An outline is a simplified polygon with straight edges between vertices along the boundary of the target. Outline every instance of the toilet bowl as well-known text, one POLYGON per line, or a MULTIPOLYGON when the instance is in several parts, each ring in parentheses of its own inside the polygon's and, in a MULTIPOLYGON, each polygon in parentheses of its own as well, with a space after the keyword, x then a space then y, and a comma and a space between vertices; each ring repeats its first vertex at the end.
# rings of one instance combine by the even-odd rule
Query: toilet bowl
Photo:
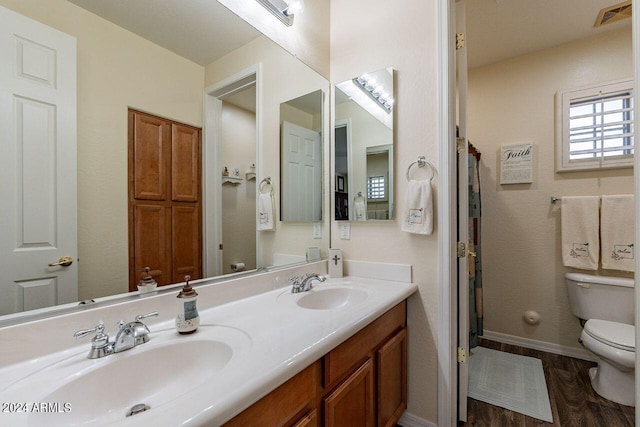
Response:
POLYGON ((620 404, 631 406, 635 406, 635 329, 633 325, 625 324, 598 319, 590 319, 585 324, 581 336, 581 341, 585 348, 595 354, 599 359, 598 366, 590 369, 589 374, 593 388, 600 396, 620 404))
POLYGON ((580 341, 584 347, 599 358, 598 366, 590 369, 589 374, 593 388, 600 396, 623 405, 635 406, 635 346, 634 305, 634 279, 617 278, 574 273, 569 273, 565 276, 572 312, 584 323, 580 341))

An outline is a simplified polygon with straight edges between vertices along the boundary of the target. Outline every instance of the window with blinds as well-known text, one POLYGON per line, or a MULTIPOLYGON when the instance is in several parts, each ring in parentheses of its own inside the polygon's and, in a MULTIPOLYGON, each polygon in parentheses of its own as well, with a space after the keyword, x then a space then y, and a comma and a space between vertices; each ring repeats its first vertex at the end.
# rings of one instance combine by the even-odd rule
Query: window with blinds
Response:
POLYGON ((634 145, 633 102, 632 80, 627 80, 597 86, 560 92, 562 119, 557 121, 562 123, 561 148, 559 155, 563 164, 557 164, 557 171, 611 168, 632 166, 634 145))
POLYGON ((368 199, 376 199, 378 200, 385 199, 386 195, 385 194, 385 180, 384 176, 373 176, 368 178, 367 189, 367 195, 368 199))

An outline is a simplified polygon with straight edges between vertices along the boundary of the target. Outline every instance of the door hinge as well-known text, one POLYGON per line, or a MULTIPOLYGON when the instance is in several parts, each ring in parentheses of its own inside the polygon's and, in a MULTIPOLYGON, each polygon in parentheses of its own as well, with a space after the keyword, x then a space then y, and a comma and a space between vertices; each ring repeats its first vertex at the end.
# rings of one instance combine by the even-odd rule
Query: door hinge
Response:
POLYGON ((457 362, 460 363, 466 363, 466 352, 464 348, 460 347, 458 347, 457 350, 457 362))
POLYGON ((463 33, 456 33, 456 50, 459 50, 465 47, 465 34, 463 33))
POLYGON ((458 154, 461 154, 465 152, 466 148, 466 138, 464 137, 457 137, 456 140, 456 149, 458 154))
POLYGON ((464 258, 466 255, 466 246, 464 242, 457 242, 456 249, 457 247, 457 257, 460 258, 464 258))

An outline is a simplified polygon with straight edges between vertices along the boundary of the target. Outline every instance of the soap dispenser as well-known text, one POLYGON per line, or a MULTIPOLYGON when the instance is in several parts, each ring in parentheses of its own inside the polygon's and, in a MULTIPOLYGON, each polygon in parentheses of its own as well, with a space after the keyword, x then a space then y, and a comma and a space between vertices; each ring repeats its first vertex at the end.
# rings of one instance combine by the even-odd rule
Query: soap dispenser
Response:
POLYGON ((196 302, 198 293, 189 285, 190 276, 186 275, 185 278, 185 285, 178 295, 177 297, 179 301, 178 308, 178 313, 175 324, 177 332, 181 334, 190 334, 196 331, 200 323, 199 315, 197 309, 196 302))
POLYGON ((141 280, 137 286, 138 291, 141 293, 146 293, 150 292, 155 291, 157 287, 157 283, 150 274, 150 268, 145 266, 142 276, 141 280))

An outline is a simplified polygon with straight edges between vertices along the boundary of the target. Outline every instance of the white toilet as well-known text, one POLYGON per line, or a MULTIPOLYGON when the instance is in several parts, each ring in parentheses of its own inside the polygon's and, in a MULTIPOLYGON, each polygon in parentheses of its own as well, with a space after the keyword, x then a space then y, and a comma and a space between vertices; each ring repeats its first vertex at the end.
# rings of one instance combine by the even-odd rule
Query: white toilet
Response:
POLYGON ((589 373, 594 390, 602 397, 623 405, 635 406, 635 370, 634 283, 633 279, 599 276, 576 273, 566 273, 565 278, 572 312, 583 322, 581 341, 584 347, 600 358, 597 368, 591 368, 589 373))

